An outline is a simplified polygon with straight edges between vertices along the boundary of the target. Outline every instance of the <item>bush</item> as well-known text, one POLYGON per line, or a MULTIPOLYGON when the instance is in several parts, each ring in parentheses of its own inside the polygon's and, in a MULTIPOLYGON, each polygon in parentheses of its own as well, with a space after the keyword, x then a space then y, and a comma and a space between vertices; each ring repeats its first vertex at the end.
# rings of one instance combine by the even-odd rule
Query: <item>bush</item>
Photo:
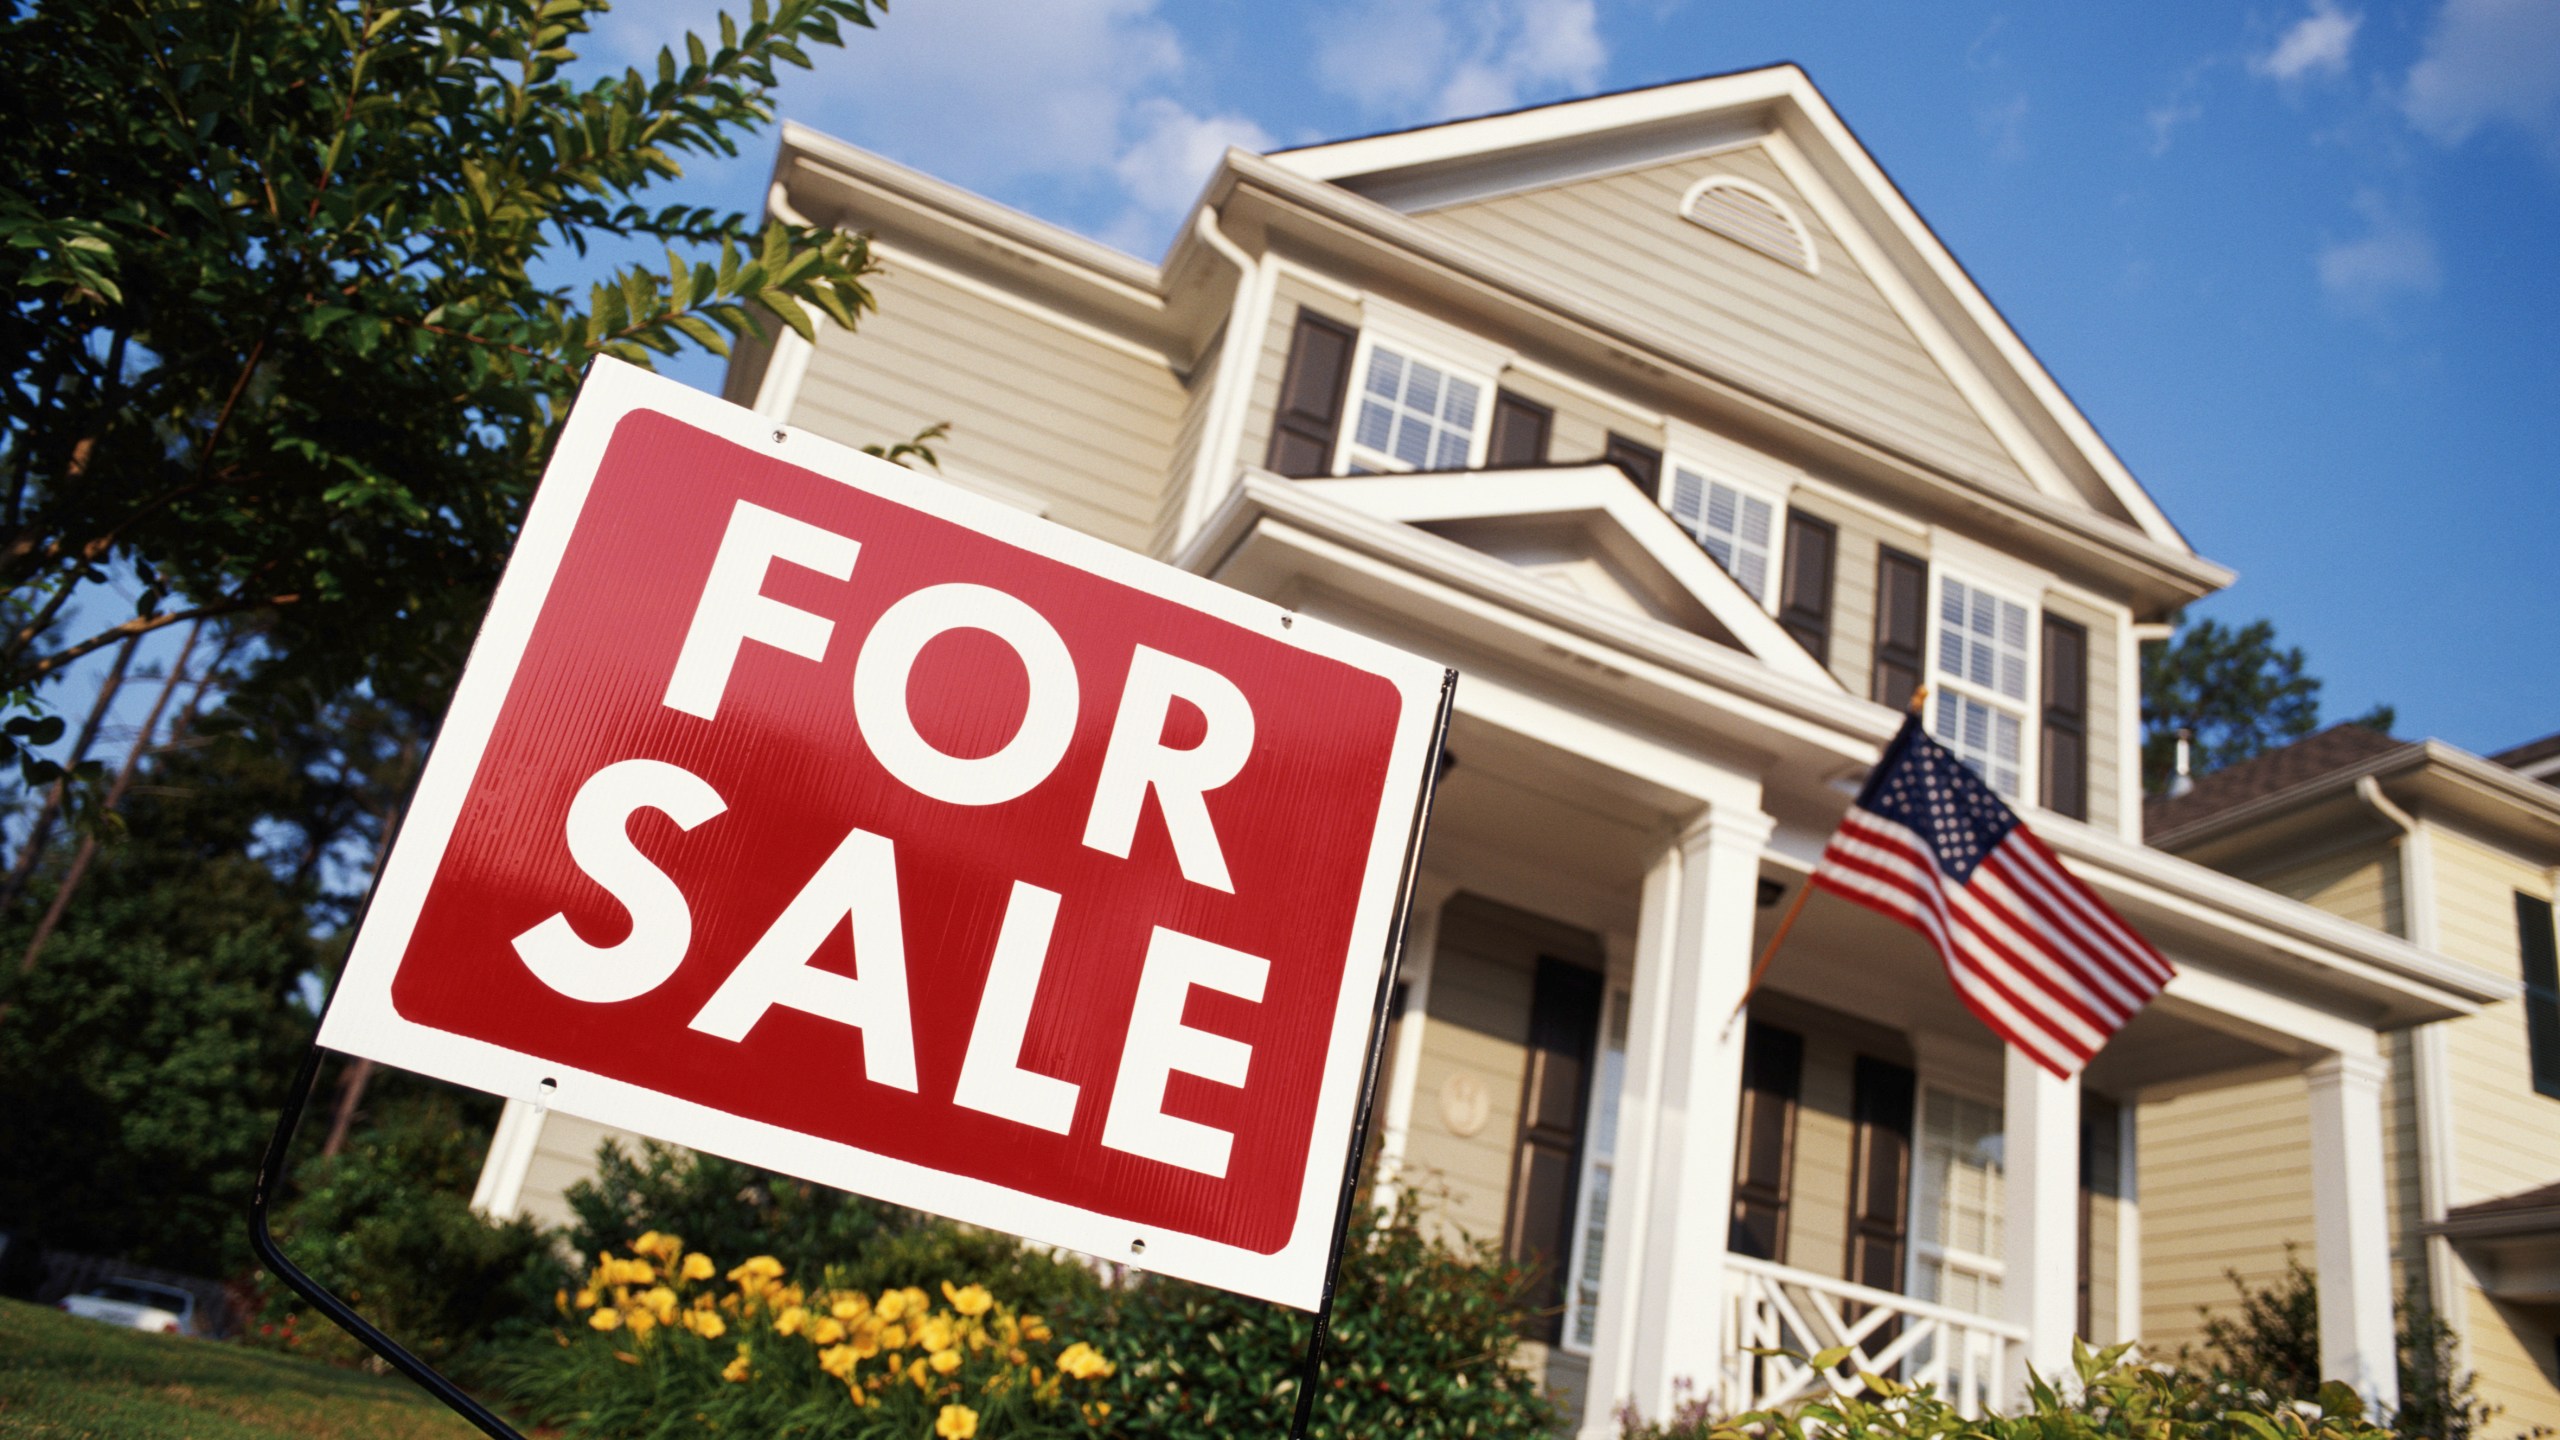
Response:
POLYGON ((1020 1313, 980 1284, 939 1283, 939 1299, 920 1287, 860 1290, 832 1270, 806 1288, 772 1255, 750 1256, 723 1272, 720 1260, 653 1231, 634 1239, 626 1254, 603 1253, 576 1293, 556 1297, 561 1326, 510 1369, 506 1388, 532 1416, 570 1436, 638 1440, 691 1440, 707 1432, 818 1440, 1028 1437, 1082 1432, 1105 1421, 1111 1408, 1101 1391, 1115 1364, 1090 1343, 1064 1341, 1040 1315, 1020 1313))
MULTIPOLYGON (((471 1373, 494 1342, 539 1333, 555 1291, 567 1276, 548 1238, 528 1220, 496 1224, 470 1209, 467 1201, 486 1149, 488 1130, 470 1122, 458 1096, 431 1093, 386 1108, 380 1121, 356 1132, 345 1151, 301 1166, 299 1192, 277 1217, 277 1237, 296 1263, 387 1333, 430 1362, 471 1373)), ((342 1363, 369 1360, 370 1351, 322 1317, 310 1314, 281 1282, 262 1274, 258 1280, 262 1317, 249 1338, 342 1363)))
MULTIPOLYGON (((1312 1434, 1321 1437, 1544 1437, 1560 1418, 1532 1375, 1513 1364, 1523 1315, 1522 1276, 1486 1244, 1436 1241, 1423 1233, 1420 1197, 1408 1188, 1386 1209, 1361 1206, 1352 1219, 1312 1434)), ((1161 1277, 1146 1277, 1111 1295, 1105 1320, 1091 1328, 1110 1334, 1123 1363, 1105 1388, 1115 1406, 1113 1434, 1149 1440, 1218 1440, 1234 1435, 1287 1434, 1310 1317, 1267 1303, 1161 1277)))
MULTIPOLYGON (((2205 1351, 2181 1355, 2181 1362, 2208 1380, 2225 1379, 2244 1389, 2261 1391, 2281 1401, 2306 1402, 2320 1395, 2317 1280, 2288 1246, 2285 1275, 2270 1285, 2251 1288, 2235 1270, 2226 1272, 2242 1302, 2235 1313, 2205 1315, 2205 1351)), ((2430 1440, 2470 1440, 2497 1412, 2477 1398, 2472 1376, 2457 1369, 2454 1338, 2449 1327, 2413 1296, 2396 1316, 2397 1367, 2402 1401, 2392 1423, 2398 1434, 2430 1440)))
MULTIPOLYGON (((2311 1400, 2288 1400, 2178 1368, 2127 1363, 2129 1345, 2098 1352, 2076 1344, 2074 1385, 2067 1391, 2041 1377, 2030 1381, 2026 1403, 2009 1414, 1966 1419, 1933 1387, 1911 1387, 1883 1377, 1862 1374, 1859 1394, 1810 1402, 1789 1411, 1758 1411, 1719 1421, 1695 1406, 1668 1422, 1648 1423, 1630 1414, 1621 1429, 1626 1440, 1889 1440, 2392 1440, 2392 1433, 2366 1417, 2360 1397, 2342 1383, 2323 1386, 2311 1400)), ((1836 1364, 1844 1351, 1811 1357, 1836 1364)))

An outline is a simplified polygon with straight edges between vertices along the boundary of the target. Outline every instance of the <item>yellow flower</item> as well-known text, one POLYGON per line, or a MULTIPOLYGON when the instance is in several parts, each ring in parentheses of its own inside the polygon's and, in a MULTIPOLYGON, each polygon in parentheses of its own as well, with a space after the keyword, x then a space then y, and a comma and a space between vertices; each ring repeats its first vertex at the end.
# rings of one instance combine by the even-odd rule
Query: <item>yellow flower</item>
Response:
POLYGON ((907 1378, 920 1390, 930 1393, 930 1383, 927 1378, 927 1365, 925 1360, 919 1358, 909 1363, 906 1373, 907 1378))
POLYGON ((576 1292, 574 1302, 577 1308, 582 1309, 592 1308, 598 1301, 598 1291, 592 1287, 585 1287, 576 1292))
POLYGON ((1086 1342, 1079 1341, 1070 1346, 1056 1358, 1057 1367, 1063 1373, 1082 1380, 1111 1375, 1116 1367, 1086 1342))
POLYGON ((857 1324, 852 1331, 850 1342, 858 1354, 865 1358, 877 1355, 881 1348, 881 1327, 874 1320, 866 1320, 857 1324))
POLYGON ((707 1340, 720 1338, 726 1331, 726 1324, 716 1312, 700 1311, 690 1311, 685 1314, 685 1327, 707 1340))
POLYGON ((678 1306, 677 1296, 667 1286, 659 1285, 651 1288, 638 1297, 641 1304, 646 1306, 660 1323, 673 1323, 678 1306))
POLYGON ((659 1324, 658 1318, 645 1309, 635 1308, 628 1312, 627 1319, 628 1327, 635 1338, 645 1336, 659 1324))
POLYGON ((821 1367, 827 1374, 841 1380, 847 1378, 854 1369, 859 1358, 853 1346, 839 1345, 820 1351, 818 1358, 821 1367))
POLYGON ((983 1285, 973 1284, 956 1289, 946 1280, 941 1286, 942 1292, 953 1308, 963 1316, 974 1317, 982 1314, 993 1305, 993 1296, 983 1285))
POLYGON ((655 1269, 648 1261, 639 1259, 613 1260, 608 1259, 607 1263, 614 1267, 615 1277, 611 1283, 619 1285, 649 1285, 657 1278, 655 1269))
MULTIPOLYGON (((830 1345, 842 1340, 846 1330, 841 1321, 829 1316, 819 1318, 811 1328, 812 1342, 821 1345, 830 1345)), ((799 1307, 792 1307, 796 1312, 799 1307)))
POLYGON ((888 1290, 883 1292, 874 1311, 883 1322, 893 1322, 899 1320, 906 1312, 906 1299, 902 1291, 888 1290))
POLYGON ((716 1273, 714 1262, 706 1255, 696 1252, 683 1256, 679 1273, 684 1281, 701 1281, 711 1279, 716 1273))
POLYGON ((1098 1426, 1110 1413, 1112 1408, 1108 1401, 1093 1401, 1084 1403, 1080 1408, 1084 1418, 1088 1426, 1098 1426))
POLYGON ((837 1296, 830 1307, 832 1317, 841 1321, 854 1321, 868 1313, 871 1307, 868 1297, 858 1292, 837 1296))
POLYGON ((909 1337, 905 1326, 891 1323, 880 1332, 879 1341, 884 1349, 894 1351, 903 1349, 908 1342, 909 1337))
POLYGON ((1036 1343, 1044 1343, 1053 1338, 1053 1333, 1042 1318, 1036 1315, 1023 1318, 1022 1333, 1025 1338, 1036 1343))
POLYGON ((613 1308, 607 1307, 598 1310, 590 1317, 588 1322, 593 1329, 608 1332, 620 1328, 622 1321, 620 1314, 613 1308))
POLYGON ((939 1440, 972 1440, 977 1431, 978 1413, 966 1406, 953 1404, 943 1406, 937 1417, 934 1431, 939 1440))
MULTIPOLYGON (((797 1333, 806 1321, 807 1313, 803 1307, 795 1305, 783 1308, 775 1318, 772 1328, 776 1333, 787 1337, 797 1333)), ((817 1343, 828 1343, 824 1338, 818 1338, 817 1343)))
POLYGON ((569 1310, 568 1297, 568 1292, 563 1288, 555 1291, 555 1308, 564 1314, 569 1310))
POLYGON ((649 1230, 630 1243, 630 1248, 635 1255, 647 1255, 655 1253, 664 1242, 666 1237, 654 1230, 649 1230))
POLYGON ((726 1381, 732 1383, 744 1383, 750 1378, 750 1360, 745 1348, 742 1344, 739 1354, 724 1366, 721 1377, 726 1381))
POLYGON ((911 1316, 921 1316, 929 1309, 929 1298, 921 1288, 913 1286, 907 1286, 901 1292, 905 1299, 906 1312, 911 1316))
POLYGON ((951 1324, 947 1318, 937 1315, 926 1320, 916 1331, 916 1342, 930 1352, 938 1353, 951 1349, 955 1340, 951 1324))
POLYGON ((947 1375, 960 1368, 964 1360, 956 1349, 946 1349, 932 1355, 930 1361, 931 1368, 938 1374, 947 1375))

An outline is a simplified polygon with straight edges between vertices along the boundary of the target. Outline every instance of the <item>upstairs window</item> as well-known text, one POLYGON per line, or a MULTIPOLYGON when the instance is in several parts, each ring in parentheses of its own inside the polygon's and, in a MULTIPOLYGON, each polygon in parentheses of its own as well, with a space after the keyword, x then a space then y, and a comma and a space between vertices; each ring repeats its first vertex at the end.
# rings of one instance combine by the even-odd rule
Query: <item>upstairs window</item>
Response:
POLYGON ((1663 496, 1666 509, 1754 599, 1766 605, 1775 562, 1777 506, 1761 496, 1675 463, 1663 496))
POLYGON ((2556 937, 2553 902, 2517 891, 2514 898, 2518 921, 2530 1073, 2535 1090, 2545 1096, 2560 1100, 2560 937, 2556 937))
POLYGON ((2028 607, 1956 578, 1941 575, 1936 616, 1937 659, 1934 672, 1938 683, 1933 734, 2001 795, 2014 803, 2023 799, 2022 777, 2027 767, 2025 739, 2030 673, 2028 607))
POLYGON ((1487 386, 1409 351, 1383 343, 1369 345, 1345 469, 1352 473, 1418 470, 1460 470, 1472 465, 1487 386))

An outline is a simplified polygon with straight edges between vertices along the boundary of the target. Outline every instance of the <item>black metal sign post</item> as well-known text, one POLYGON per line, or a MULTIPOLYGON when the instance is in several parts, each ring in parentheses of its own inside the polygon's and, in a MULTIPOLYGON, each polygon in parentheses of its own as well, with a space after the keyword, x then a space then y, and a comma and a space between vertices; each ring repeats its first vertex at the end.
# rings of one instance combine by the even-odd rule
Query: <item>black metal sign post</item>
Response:
POLYGON ((1386 957, 1374 1003, 1357 1109, 1349 1142, 1320 1302, 1301 1368, 1289 1440, 1305 1440, 1310 1425, 1335 1301, 1343 1250, 1360 1179, 1360 1165, 1375 1101, 1393 992, 1402 964, 1422 846, 1441 770, 1458 671, 1445 670, 1429 755, 1404 857, 1386 957))

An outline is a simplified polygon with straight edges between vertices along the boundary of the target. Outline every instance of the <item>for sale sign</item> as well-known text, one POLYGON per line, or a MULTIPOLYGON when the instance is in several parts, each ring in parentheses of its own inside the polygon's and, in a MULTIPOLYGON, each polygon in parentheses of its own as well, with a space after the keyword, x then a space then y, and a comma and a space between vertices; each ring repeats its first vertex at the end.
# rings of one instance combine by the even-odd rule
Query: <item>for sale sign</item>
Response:
POLYGON ((1439 667, 607 360, 588 379, 535 502, 322 1029, 321 1044, 877 1197, 1299 1306, 1318 1304, 1371 1018, 1430 764, 1446 673, 1439 667))

